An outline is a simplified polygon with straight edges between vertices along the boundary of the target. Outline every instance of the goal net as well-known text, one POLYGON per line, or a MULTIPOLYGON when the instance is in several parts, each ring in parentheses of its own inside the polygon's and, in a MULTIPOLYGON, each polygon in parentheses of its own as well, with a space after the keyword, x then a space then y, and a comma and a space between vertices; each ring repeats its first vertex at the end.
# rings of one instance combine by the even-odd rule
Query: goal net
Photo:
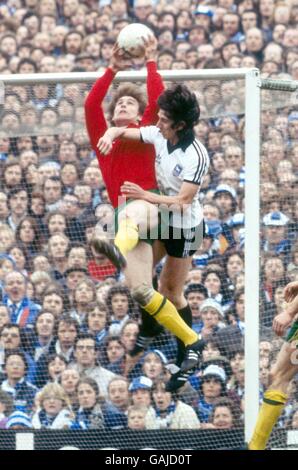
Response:
MULTIPOLYGON (((269 384, 269 371, 274 364, 285 339, 276 336, 273 332, 271 326, 274 317, 283 311, 286 305, 283 296, 283 290, 289 281, 298 281, 297 246, 297 163, 298 141, 298 106, 297 83, 277 80, 264 80, 264 88, 261 93, 262 110, 261 115, 261 147, 260 186, 260 220, 262 237, 261 248, 260 305, 259 369, 260 373, 260 397, 269 384)), ((267 448, 297 448, 298 443, 297 432, 297 420, 295 423, 295 412, 297 414, 297 381, 295 376, 288 387, 288 401, 275 427, 267 448)))
MULTIPOLYGON (((0 324, 1 399, 5 404, 0 441, 0 448, 11 448, 13 436, 5 429, 31 429, 35 438, 28 445, 35 448, 52 449, 68 445, 80 448, 224 449, 241 447, 255 421, 258 403, 266 383, 271 356, 280 346, 271 333, 271 321, 281 302, 277 294, 287 276, 296 276, 294 251, 297 217, 294 174, 297 169, 297 97, 296 93, 262 90, 261 168, 251 163, 258 151, 259 88, 260 82, 256 71, 216 71, 174 72, 164 76, 167 86, 176 81, 183 81, 197 94, 201 109, 200 123, 196 126, 196 136, 205 144, 211 158, 211 167, 199 193, 206 225, 206 235, 202 246, 194 256, 185 287, 185 294, 192 311, 194 330, 202 334, 207 343, 200 369, 195 370, 185 387, 177 394, 165 394, 162 389, 176 360, 177 346, 175 338, 168 332, 157 328, 149 331, 155 335, 136 366, 126 375, 126 355, 134 346, 141 323, 141 315, 122 276, 104 256, 94 260, 88 243, 95 231, 104 231, 114 215, 94 151, 91 147, 85 125, 84 102, 96 78, 96 74, 75 74, 68 78, 50 74, 47 80, 26 76, 2 77, 4 91, 1 106, 0 151, 1 158, 0 223, 0 285, 1 289, 0 324), (290 243, 288 252, 272 256, 267 247, 264 230, 261 247, 261 276, 258 275, 259 243, 258 209, 261 223, 268 214, 282 213, 281 218, 287 217, 290 243), (277 271, 281 261, 284 269, 272 287, 262 273, 277 271), (258 381, 258 339, 262 352, 260 360, 260 393, 258 381), (14 394, 18 383, 25 383, 23 396, 14 394), (253 186, 254 176, 260 174, 260 185, 253 186), (88 403, 87 393, 96 395, 88 403), (258 306, 260 304, 260 322, 258 327, 258 306), (265 262, 272 264, 266 271, 265 262), (14 375, 14 367, 20 371, 14 375)), ((131 83, 144 88, 145 72, 121 73, 109 89, 103 104, 107 120, 109 105, 118 86, 123 83, 131 83)), ((154 282, 158 285, 165 259, 155 267, 154 282)), ((291 409, 278 425, 284 431, 291 409)))

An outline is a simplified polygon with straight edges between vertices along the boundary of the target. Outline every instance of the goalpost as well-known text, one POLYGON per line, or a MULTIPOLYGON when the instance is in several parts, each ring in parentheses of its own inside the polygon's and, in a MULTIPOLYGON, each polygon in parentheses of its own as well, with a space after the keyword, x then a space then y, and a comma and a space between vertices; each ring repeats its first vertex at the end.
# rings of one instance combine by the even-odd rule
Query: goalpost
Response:
MULTIPOLYGON (((244 412, 245 426, 245 442, 249 440, 256 422, 259 406, 259 320, 260 300, 259 295, 260 281, 260 143, 261 89, 278 90, 288 93, 297 90, 297 83, 289 81, 271 80, 261 80, 258 69, 225 69, 215 70, 160 71, 161 75, 166 82, 182 81, 191 85, 198 93, 198 97, 204 93, 204 86, 209 83, 234 81, 239 87, 239 105, 238 110, 245 120, 244 137, 245 169, 245 307, 246 316, 245 321, 245 408, 244 412)), ((56 89, 63 97, 63 87, 70 85, 78 85, 83 87, 86 95, 86 85, 90 86, 98 77, 98 73, 91 73, 52 74, 4 75, 0 76, 0 83, 4 98, 1 104, 5 103, 5 95, 12 92, 18 87, 27 87, 30 91, 35 85, 43 84, 56 89)), ((140 71, 118 73, 114 81, 116 84, 124 82, 146 82, 146 72, 140 71)), ((28 129, 14 134, 13 127, 10 131, 11 136, 29 135, 28 129)), ((201 118, 209 119, 211 110, 203 108, 201 118)), ((83 128, 83 124, 80 120, 74 125, 79 129, 83 128)), ((66 132, 56 127, 54 133, 66 132)), ((211 118, 215 119, 219 117, 211 114, 211 118)), ((68 92, 71 96, 71 87, 68 92)), ((77 99, 74 93, 74 101, 77 99)))

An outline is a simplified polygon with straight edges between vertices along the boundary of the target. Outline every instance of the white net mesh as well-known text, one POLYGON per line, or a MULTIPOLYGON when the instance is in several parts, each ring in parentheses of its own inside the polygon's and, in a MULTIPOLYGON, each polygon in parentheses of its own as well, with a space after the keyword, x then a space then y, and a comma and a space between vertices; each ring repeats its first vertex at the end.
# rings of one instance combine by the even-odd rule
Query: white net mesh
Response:
MULTIPOLYGON (((297 257, 297 154, 298 147, 297 140, 298 121, 297 108, 297 92, 290 92, 271 90, 262 90, 262 105, 261 128, 262 134, 261 149, 261 212, 262 242, 260 291, 261 295, 260 324, 260 400, 269 383, 269 371, 275 363, 278 354, 285 339, 276 337, 271 329, 273 318, 284 310, 286 304, 283 295, 284 288, 289 282, 298 280, 297 257)), ((295 429, 295 422, 294 418, 297 405, 297 381, 295 375, 288 388, 288 401, 275 427, 269 444, 270 448, 298 447, 295 432, 287 433, 291 429, 295 429)))
MULTIPOLYGON (((244 79, 185 81, 198 95, 201 107, 201 119, 196 129, 197 136, 206 146, 211 157, 211 167, 201 190, 207 234, 202 246, 194 256, 185 286, 187 299, 192 311, 193 329, 203 335, 207 342, 201 370, 196 370, 178 396, 158 398, 158 378, 168 379, 167 364, 176 361, 177 346, 175 338, 168 332, 160 332, 147 347, 143 357, 129 374, 125 376, 126 353, 133 349, 140 327, 141 315, 122 277, 105 257, 95 263, 88 246, 94 228, 109 223, 112 213, 106 189, 86 132, 83 105, 91 84, 6 85, 1 118, 0 147, 1 154, 0 229, 1 258, 0 265, 2 300, 0 307, 1 389, 1 399, 6 405, 3 428, 18 425, 35 429, 67 429, 57 437, 54 432, 35 435, 35 448, 57 448, 67 444, 83 448, 129 448, 182 448, 205 449, 236 448, 243 442, 244 404, 244 198, 244 79), (87 395, 97 388, 92 381, 77 382, 87 376, 93 378, 99 389, 98 403, 89 402, 87 395), (200 313, 200 305, 206 297, 217 301, 217 308, 200 313), (13 378, 13 370, 22 370, 23 353, 29 368, 13 378), (16 384, 23 376, 27 384, 15 395, 16 384), (45 407, 54 395, 57 399, 49 411, 45 407), (155 383, 153 393, 145 379, 150 378, 155 383), (21 353, 10 357, 9 350, 21 349, 21 353), (23 276, 6 274, 15 270, 21 271, 23 276), (87 412, 92 403, 92 416, 87 412)), ((290 236, 294 247, 297 218, 292 176, 297 165, 297 132, 290 130, 290 105, 274 98, 271 91, 263 116, 269 118, 272 130, 264 129, 262 160, 262 215, 279 209, 292 219, 290 236), (285 198, 273 197, 286 184, 290 185, 285 198), (271 163, 274 150, 278 155, 286 149, 276 165, 271 163)), ((274 342, 270 330, 272 316, 279 305, 279 298, 269 298, 264 289, 261 311, 261 339, 268 339, 269 350, 274 342)), ((292 249, 286 255, 286 269, 290 275, 292 263, 297 267, 292 249)), ((262 383, 266 384, 269 362, 262 358, 262 383)), ((9 448, 10 442, 2 431, 1 446, 9 448)), ((111 101, 115 87, 111 87, 104 105, 111 101)), ((156 266, 156 283, 159 278, 163 263, 156 266)))

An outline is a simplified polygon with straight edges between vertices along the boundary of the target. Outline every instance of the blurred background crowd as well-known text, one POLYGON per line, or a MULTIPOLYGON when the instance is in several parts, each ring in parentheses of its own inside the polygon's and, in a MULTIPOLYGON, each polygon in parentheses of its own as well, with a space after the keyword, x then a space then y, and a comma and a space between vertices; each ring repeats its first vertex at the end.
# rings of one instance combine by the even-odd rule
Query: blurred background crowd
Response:
MULTIPOLYGON (((243 426, 244 380, 243 338, 245 327, 244 302, 245 185, 243 88, 238 80, 212 80, 191 83, 200 100, 202 118, 196 128, 197 137, 207 146, 212 165, 200 191, 207 231, 203 244, 194 257, 184 291, 193 313, 193 326, 207 341, 202 368, 195 372, 181 392, 173 394, 164 391, 169 375, 167 365, 175 360, 176 342, 167 332, 160 333, 128 376, 124 376, 126 354, 134 347, 139 328, 140 314, 122 277, 103 256, 96 264, 87 245, 97 225, 104 226, 110 222, 113 214, 95 155, 90 148, 84 120, 84 100, 90 88, 88 84, 60 84, 6 85, 4 102, 0 106, 0 424, 3 428, 95 429, 100 428, 164 429, 202 428, 229 429, 243 426)), ((101 71, 108 65, 119 30, 131 22, 143 22, 153 30, 158 40, 158 70, 207 69, 257 67, 264 78, 298 79, 298 1, 250 0, 173 1, 143 0, 8 0, 0 3, 0 74, 63 73, 101 71)), ((297 101, 278 106, 277 92, 264 92, 263 99, 267 106, 262 108, 261 175, 261 232, 262 264, 260 286, 260 401, 269 381, 269 370, 282 342, 271 333, 272 318, 283 309, 283 290, 288 280, 298 280, 297 220, 298 118, 297 101)), ((294 379, 289 390, 291 398, 279 423, 279 427, 298 428, 298 390, 294 379)), ((143 68, 142 60, 134 60, 134 69, 143 68)), ((154 276, 157 283, 160 270, 158 265, 154 276)))

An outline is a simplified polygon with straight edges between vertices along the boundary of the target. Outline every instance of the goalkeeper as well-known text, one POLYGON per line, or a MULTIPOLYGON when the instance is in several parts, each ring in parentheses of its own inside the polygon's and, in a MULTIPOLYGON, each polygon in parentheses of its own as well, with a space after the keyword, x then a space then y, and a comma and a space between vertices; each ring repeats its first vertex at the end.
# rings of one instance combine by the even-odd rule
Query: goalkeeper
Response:
POLYGON ((298 311, 298 280, 288 284, 285 288, 284 297, 288 304, 284 311, 275 317, 273 321, 273 329, 277 335, 282 336, 290 325, 292 325, 287 337, 287 341, 283 345, 277 357, 277 360, 271 371, 271 384, 264 394, 263 403, 259 412, 257 423, 251 440, 248 446, 249 450, 264 450, 268 441, 273 428, 282 412, 287 401, 287 390, 290 382, 298 371, 298 321, 297 317, 298 311))
MULTIPOLYGON (((154 144, 157 156, 155 165, 159 187, 163 194, 155 194, 144 189, 134 182, 126 181, 122 187, 122 192, 131 198, 159 205, 161 220, 161 228, 158 241, 154 245, 156 261, 165 257, 165 261, 160 278, 160 289, 175 299, 175 304, 180 308, 189 309, 183 293, 184 284, 192 262, 192 257, 202 242, 203 234, 203 215, 199 200, 199 190, 209 166, 209 158, 205 147, 195 138, 194 127, 199 120, 200 112, 199 104, 195 95, 184 85, 177 85, 162 93, 158 100, 160 108, 158 113, 159 119, 156 126, 147 126, 134 129, 124 127, 112 127, 99 139, 98 148, 104 154, 108 154, 120 137, 127 139, 154 144)), ((171 379, 171 386, 173 390, 183 385, 187 379, 185 361, 188 365, 200 353, 203 342, 197 337, 196 343, 192 345, 187 344, 186 356, 181 365, 181 369, 171 379)), ((144 286, 144 292, 150 292, 149 287, 144 286)), ((140 296, 140 304, 144 303, 140 296)))
MULTIPOLYGON (((151 338, 160 332, 160 323, 181 340, 185 353, 185 346, 191 346, 201 350, 202 346, 197 334, 181 318, 185 316, 191 325, 191 318, 187 307, 182 308, 179 314, 173 304, 152 288, 153 255, 150 240, 140 240, 140 235, 158 224, 158 212, 157 207, 145 201, 131 201, 127 204, 121 204, 121 187, 128 179, 146 190, 157 192, 154 164, 155 157, 154 146, 140 142, 131 142, 118 139, 105 156, 97 147, 98 139, 103 136, 107 128, 101 104, 116 73, 127 65, 127 61, 119 54, 119 49, 115 48, 113 54, 112 61, 105 73, 94 85, 85 102, 86 123, 92 147, 96 152, 100 168, 112 203, 116 210, 116 232, 115 243, 110 243, 107 239, 95 238, 90 245, 94 254, 103 253, 113 262, 118 269, 125 269, 126 279, 135 299, 139 300, 139 289, 143 283, 150 287, 149 292, 141 309, 143 322, 137 346, 140 354, 146 348, 151 338)), ((153 37, 145 42, 147 74, 148 104, 145 109, 144 97, 136 87, 131 85, 120 87, 116 93, 110 107, 112 122, 117 126, 128 126, 132 128, 154 124, 158 118, 157 100, 163 89, 161 77, 157 72, 155 60, 157 40, 153 37)), ((188 354, 182 365, 184 370, 188 370, 199 364, 199 351, 192 354, 188 354)))

